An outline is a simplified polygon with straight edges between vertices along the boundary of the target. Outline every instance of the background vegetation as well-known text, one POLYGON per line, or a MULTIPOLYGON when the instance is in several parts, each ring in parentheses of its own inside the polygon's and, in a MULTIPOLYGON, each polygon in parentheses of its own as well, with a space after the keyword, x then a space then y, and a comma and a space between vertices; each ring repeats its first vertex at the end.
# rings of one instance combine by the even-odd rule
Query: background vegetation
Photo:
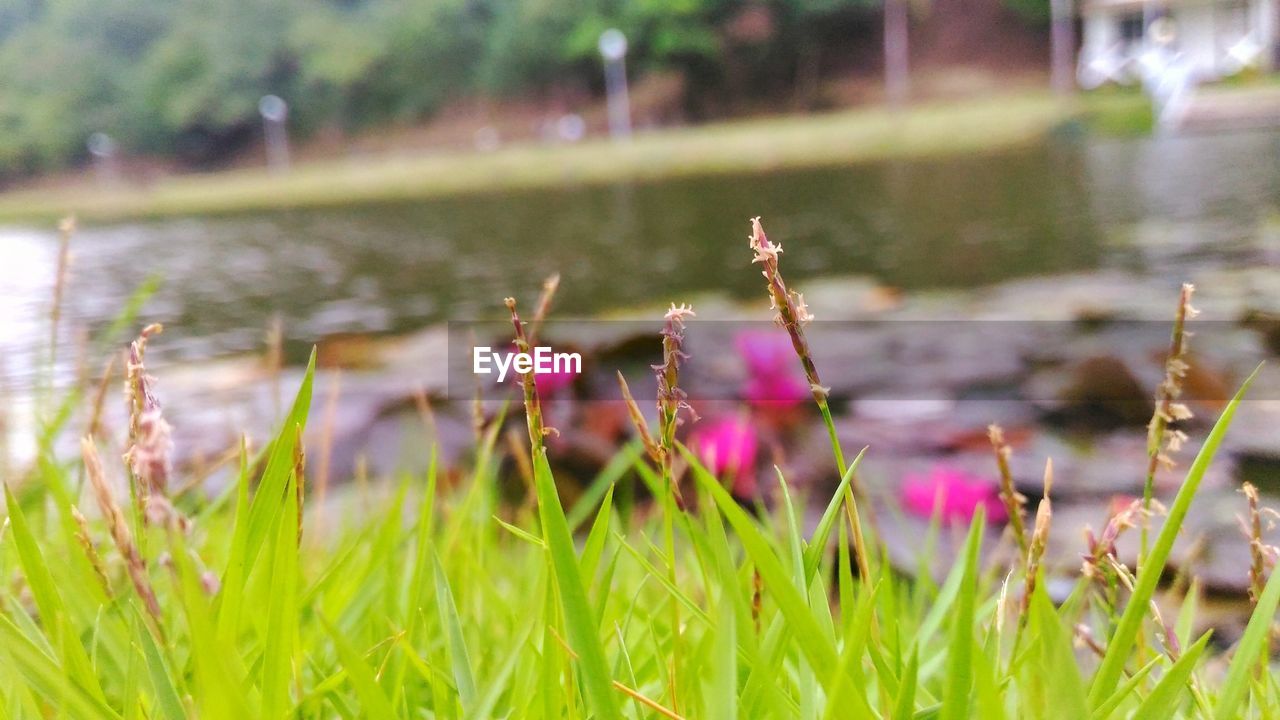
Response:
POLYGON ((858 33, 876 43, 877 0, 637 0, 436 0, 416 3, 387 0, 0 0, 0 169, 8 174, 45 170, 84 158, 86 137, 97 131, 108 132, 127 152, 172 154, 187 162, 199 163, 257 137, 257 101, 267 92, 283 96, 291 103, 291 125, 303 131, 332 126, 346 130, 427 116, 451 98, 528 96, 551 92, 599 93, 600 74, 596 43, 603 28, 620 27, 630 39, 629 64, 634 75, 659 70, 678 72, 686 80, 685 111, 696 117, 740 102, 765 103, 793 86, 797 75, 838 56, 858 33))

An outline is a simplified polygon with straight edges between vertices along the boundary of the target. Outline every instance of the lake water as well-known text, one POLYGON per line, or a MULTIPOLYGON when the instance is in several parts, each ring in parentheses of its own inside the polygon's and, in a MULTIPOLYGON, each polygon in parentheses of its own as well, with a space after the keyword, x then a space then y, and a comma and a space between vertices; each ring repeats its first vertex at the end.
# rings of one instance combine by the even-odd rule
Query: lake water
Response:
MULTIPOLYGON (((758 295, 760 282, 747 249, 748 217, 762 215, 772 238, 782 241, 788 278, 864 274, 907 290, 980 286, 1011 278, 1122 266, 1142 272, 1171 273, 1183 265, 1255 263, 1270 260, 1280 227, 1280 133, 1242 133, 1230 135, 1113 140, 1064 135, 1033 147, 964 157, 862 164, 840 168, 690 179, 635 185, 572 187, 357 207, 87 226, 74 239, 74 265, 67 303, 68 326, 102 328, 149 275, 164 281, 143 312, 146 320, 166 323, 166 339, 156 349, 174 358, 200 358, 262 348, 264 328, 279 315, 294 359, 319 337, 336 333, 385 333, 409 330, 434 321, 502 317, 501 298, 514 294, 532 300, 543 276, 561 272, 560 314, 580 316, 637 304, 679 300, 699 291, 721 290, 736 296, 758 295)), ((11 377, 31 368, 31 349, 42 342, 57 243, 52 230, 0 227, 0 345, 11 377)))

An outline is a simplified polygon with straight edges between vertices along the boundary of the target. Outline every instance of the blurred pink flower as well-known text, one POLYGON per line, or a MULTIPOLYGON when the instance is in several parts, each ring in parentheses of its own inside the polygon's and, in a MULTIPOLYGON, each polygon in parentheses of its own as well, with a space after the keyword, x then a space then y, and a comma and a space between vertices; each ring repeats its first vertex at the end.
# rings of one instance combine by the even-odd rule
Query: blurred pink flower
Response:
POLYGON ((984 507, 986 520, 991 523, 1004 522, 1007 518, 1007 511, 999 496, 997 482, 983 477, 969 474, 961 470, 944 465, 935 465, 928 475, 909 474, 904 479, 901 488, 902 503, 908 512, 919 517, 932 518, 936 508, 943 523, 969 522, 979 507, 984 507))
POLYGON ((756 493, 755 463, 758 450, 758 441, 753 429, 744 417, 728 417, 701 423, 692 434, 689 444, 709 470, 719 477, 731 478, 734 495, 745 498, 754 497, 756 493))
MULTIPOLYGON (((553 371, 549 372, 534 373, 535 384, 542 398, 553 398, 561 391, 571 387, 577 378, 579 373, 565 371, 553 371)), ((511 369, 508 373, 506 380, 518 387, 522 383, 520 374, 511 369)), ((520 352, 519 348, 513 341, 510 346, 512 352, 520 352)))
POLYGON ((550 397, 556 395, 559 391, 571 387, 578 376, 577 373, 561 371, 554 372, 538 373, 534 375, 535 385, 542 396, 550 397))
POLYGON ((780 331, 744 331, 735 336, 735 345, 747 369, 748 376, 743 389, 743 395, 752 405, 776 407, 792 407, 805 401, 811 394, 809 386, 798 370, 795 352, 788 335, 780 331))

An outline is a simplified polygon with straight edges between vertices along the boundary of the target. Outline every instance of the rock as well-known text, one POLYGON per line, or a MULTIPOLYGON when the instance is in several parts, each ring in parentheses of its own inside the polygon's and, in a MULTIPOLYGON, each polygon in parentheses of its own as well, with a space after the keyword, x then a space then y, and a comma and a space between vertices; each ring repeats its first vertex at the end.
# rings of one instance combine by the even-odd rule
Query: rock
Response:
POLYGON ((1101 355, 1087 358, 1070 366, 1060 365, 1035 373, 1023 387, 1023 393, 1058 422, 1074 427, 1092 427, 1141 426, 1151 418, 1154 394, 1149 394, 1124 361, 1113 356, 1101 355))

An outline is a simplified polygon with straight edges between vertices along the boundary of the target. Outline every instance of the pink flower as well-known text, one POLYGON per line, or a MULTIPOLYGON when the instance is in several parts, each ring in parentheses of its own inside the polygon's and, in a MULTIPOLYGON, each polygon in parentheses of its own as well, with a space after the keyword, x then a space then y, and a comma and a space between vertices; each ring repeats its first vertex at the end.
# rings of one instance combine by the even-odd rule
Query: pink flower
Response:
POLYGON ((986 520, 992 523, 1003 522, 1007 517, 1007 512, 1000 498, 996 482, 983 477, 971 475, 961 470, 944 465, 935 465, 927 476, 912 474, 906 476, 901 487, 901 499, 906 510, 913 515, 932 519, 936 509, 944 523, 969 522, 979 507, 984 507, 986 520))
POLYGON ((577 373, 562 371, 554 371, 543 373, 536 373, 534 377, 536 386, 541 396, 552 397, 562 390, 571 387, 578 376, 577 373))
MULTIPOLYGON (((534 372, 533 377, 540 396, 545 399, 553 398, 563 390, 571 388, 579 374, 565 370, 553 370, 549 372, 534 372)), ((508 373, 506 380, 519 387, 522 381, 519 373, 512 369, 508 373)), ((510 347, 512 352, 520 352, 519 347, 513 342, 510 347)))
POLYGON ((756 493, 755 464, 758 448, 758 439, 746 419, 739 417, 729 417, 701 423, 691 436, 690 445, 708 469, 717 476, 731 478, 734 495, 745 498, 753 497, 756 493))
POLYGON ((750 331, 739 333, 735 338, 735 345, 747 369, 748 376, 742 393, 750 403, 757 406, 782 407, 792 407, 807 400, 811 394, 810 387, 798 370, 795 353, 788 335, 780 330, 772 331, 750 331))

